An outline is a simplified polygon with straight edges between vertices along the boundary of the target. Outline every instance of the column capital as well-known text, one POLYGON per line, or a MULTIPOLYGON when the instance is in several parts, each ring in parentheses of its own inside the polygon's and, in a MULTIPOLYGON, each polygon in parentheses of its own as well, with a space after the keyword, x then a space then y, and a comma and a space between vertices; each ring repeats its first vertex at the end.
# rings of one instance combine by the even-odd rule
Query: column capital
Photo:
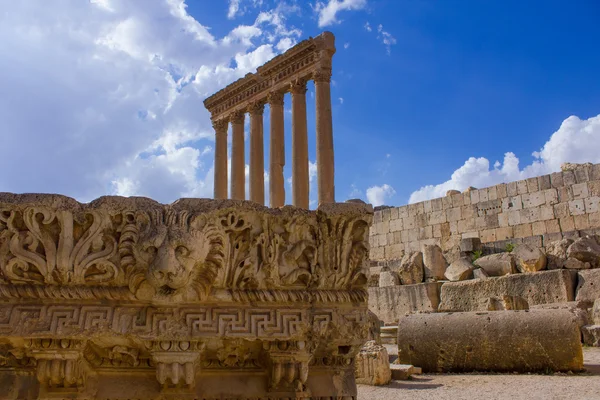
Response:
POLYGON ((260 116, 263 115, 265 102, 261 100, 250 103, 247 108, 248 113, 252 115, 260 116))
POLYGON ((228 123, 227 119, 221 119, 219 120, 212 120, 212 125, 216 133, 219 133, 226 132, 228 127, 228 123))
POLYGON ((237 110, 237 111, 232 112, 229 117, 229 118, 233 125, 234 124, 240 123, 244 123, 245 116, 245 112, 241 110, 237 110))
POLYGON ((270 92, 267 98, 269 104, 274 105, 283 105, 284 103, 284 93, 280 92, 270 92))
POLYGON ((314 71, 312 75, 312 79, 316 82, 323 82, 330 83, 332 72, 330 69, 319 69, 315 71, 314 71))
POLYGON ((290 83, 290 92, 293 94, 305 94, 307 91, 307 81, 304 79, 298 79, 290 83))

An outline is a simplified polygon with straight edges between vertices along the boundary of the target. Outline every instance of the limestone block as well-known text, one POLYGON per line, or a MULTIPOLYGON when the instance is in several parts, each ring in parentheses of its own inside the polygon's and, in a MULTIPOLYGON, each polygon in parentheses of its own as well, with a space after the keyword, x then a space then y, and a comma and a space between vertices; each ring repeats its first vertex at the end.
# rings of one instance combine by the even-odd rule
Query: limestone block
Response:
POLYGON ((600 347, 600 325, 590 325, 582 327, 583 338, 584 345, 596 347, 600 347))
POLYGON ((445 276, 448 280, 453 281, 461 281, 472 278, 473 273, 473 266, 469 258, 460 258, 452 263, 445 271, 445 276))
POLYGON ((591 317, 594 324, 599 325, 600 325, 600 298, 595 300, 591 313, 591 317))
POLYGON ((516 268, 515 261, 511 253, 499 253, 481 257, 475 260, 474 264, 482 269, 489 276, 501 276, 514 273, 516 272, 516 268))
POLYGON ((576 300, 588 303, 591 305, 595 300, 600 298, 600 269, 594 269, 590 270, 581 270, 577 272, 577 277, 576 300))
POLYGON ((426 245, 422 247, 424 270, 424 275, 425 279, 445 279, 444 274, 447 267, 447 263, 443 255, 442 249, 436 245, 426 245))
POLYGON ((493 371, 502 372, 514 372, 577 371, 583 370, 583 354, 579 329, 573 315, 565 310, 541 310, 536 312, 520 311, 444 313, 406 315, 400 319, 398 333, 399 363, 418 365, 426 372, 438 373, 443 372, 493 371))
POLYGON ((485 270, 481 268, 476 268, 473 272, 473 278, 476 279, 485 279, 489 277, 489 276, 485 270))
POLYGON ((576 259, 585 263, 586 262, 590 263, 593 268, 597 268, 600 264, 600 246, 597 241, 595 237, 587 236, 580 238, 576 239, 569 247, 567 251, 567 257, 571 257, 576 259))
POLYGON ((559 269, 564 267, 567 257, 567 250, 569 246, 574 242, 570 239, 560 239, 562 240, 550 242, 546 245, 547 267, 549 269, 559 269))
POLYGON ((521 244, 516 246, 512 253, 516 263, 517 269, 521 272, 534 272, 542 270, 546 268, 546 254, 541 249, 524 244, 521 244))
POLYGON ((401 284, 406 285, 411 284, 415 284, 423 282, 424 275, 423 258, 423 254, 420 252, 412 252, 408 253, 403 257, 397 270, 401 284))
POLYGON ((403 364, 394 364, 390 365, 392 377, 393 380, 409 380, 412 375, 416 374, 416 370, 417 371, 413 365, 403 364))
POLYGON ((397 329, 398 329, 397 325, 392 325, 388 326, 382 326, 380 330, 381 332, 381 342, 384 344, 397 344, 397 329))
POLYGON ((540 310, 566 310, 575 316, 578 326, 581 330, 585 326, 594 323, 590 316, 586 307, 586 303, 582 302, 572 301, 571 302, 555 303, 535 305, 529 308, 533 312, 540 310))
POLYGON ((525 299, 519 296, 502 296, 502 298, 496 297, 490 297, 487 302, 487 311, 495 311, 518 310, 529 310, 529 305, 525 299))
POLYGON ((357 355, 355 361, 355 375, 357 384, 362 384, 379 386, 388 384, 391 380, 391 373, 388 354, 386 349, 383 345, 379 345, 373 341, 368 341, 361 349, 357 355))
POLYGON ((578 270, 589 269, 593 268, 589 262, 583 262, 579 260, 572 257, 570 257, 565 261, 564 266, 564 268, 569 269, 578 270))
POLYGON ((446 196, 450 196, 458 194, 462 193, 461 192, 457 190, 449 190, 446 192, 446 196))
POLYGON ((368 295, 369 309, 373 312, 385 323, 397 323, 398 319, 404 314, 422 311, 437 311, 440 300, 440 289, 443 283, 437 282, 429 282, 412 285, 404 285, 382 288, 368 288, 368 295))
POLYGON ((387 270, 382 270, 379 275, 379 287, 384 287, 398 285, 400 284, 399 280, 398 275, 396 272, 387 270))
MULTIPOLYGON (((575 271, 561 270, 554 270, 532 273, 516 274, 500 277, 494 277, 483 280, 470 280, 459 282, 449 282, 444 284, 441 289, 441 301, 439 307, 439 311, 486 311, 486 301, 491 297, 516 296, 524 298, 530 306, 538 304, 573 301, 575 292, 576 276, 575 271)), ((581 271, 580 274, 588 271, 581 271)))

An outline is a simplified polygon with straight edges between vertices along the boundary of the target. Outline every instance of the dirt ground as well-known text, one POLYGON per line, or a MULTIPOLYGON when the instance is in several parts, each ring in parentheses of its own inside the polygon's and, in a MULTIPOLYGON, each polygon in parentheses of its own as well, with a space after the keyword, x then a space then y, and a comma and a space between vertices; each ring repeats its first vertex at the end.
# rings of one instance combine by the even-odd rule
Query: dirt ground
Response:
POLYGON ((358 385, 358 400, 381 400, 404 399, 417 400, 421 399, 430 400, 452 400, 467 399, 504 400, 571 399, 575 400, 590 399, 600 399, 600 348, 584 348, 584 359, 586 372, 580 374, 528 375, 508 374, 426 374, 413 376, 412 380, 404 381, 392 381, 389 385, 381 387, 358 385))

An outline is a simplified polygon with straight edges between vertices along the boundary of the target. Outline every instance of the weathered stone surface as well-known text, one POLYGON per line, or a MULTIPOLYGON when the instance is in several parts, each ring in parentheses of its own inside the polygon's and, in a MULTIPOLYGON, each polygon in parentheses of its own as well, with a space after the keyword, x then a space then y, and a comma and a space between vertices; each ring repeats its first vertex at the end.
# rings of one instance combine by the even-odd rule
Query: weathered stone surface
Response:
POLYGON ((564 264, 564 268, 569 269, 578 270, 589 269, 593 268, 589 262, 583 262, 575 258, 571 257, 568 257, 564 264))
POLYGON ((587 325, 591 324, 593 322, 587 309, 586 303, 582 302, 573 301, 569 302, 557 303, 543 304, 535 305, 530 308, 531 311, 544 310, 566 310, 572 313, 575 317, 578 325, 580 329, 587 325))
POLYGON ((488 299, 487 304, 487 311, 494 311, 517 310, 528 310, 529 306, 526 300, 521 297, 517 296, 502 296, 502 298, 496 297, 492 297, 488 299))
POLYGON ((591 325, 582 327, 583 341, 586 346, 600 347, 600 325, 591 325))
POLYGON ((450 195, 460 194, 461 192, 457 190, 449 190, 446 192, 446 196, 452 196, 450 195))
POLYGON ((569 247, 567 251, 567 256, 570 258, 574 258, 584 263, 590 263, 593 268, 597 268, 599 266, 600 258, 600 246, 597 241, 595 237, 587 236, 580 238, 576 239, 569 247))
POLYGON ((441 302, 439 306, 439 311, 487 311, 487 301, 490 297, 517 296, 524 298, 530 306, 538 304, 573 301, 575 292, 576 276, 575 271, 561 270, 543 271, 533 273, 517 274, 500 277, 493 277, 483 280, 470 280, 459 282, 449 282, 444 284, 441 289, 441 302))
POLYGON ((355 371, 356 383, 376 386, 388 384, 392 378, 387 350, 384 346, 380 345, 373 341, 368 341, 361 349, 357 355, 355 361, 355 371))
POLYGON ((400 283, 397 272, 391 271, 385 269, 380 272, 379 279, 379 287, 383 287, 399 285, 400 283))
POLYGON ((382 323, 377 316, 372 312, 368 310, 369 326, 369 333, 367 339, 369 341, 373 341, 378 344, 382 344, 382 340, 381 333, 382 323))
POLYGON ((600 298, 600 269, 593 269, 591 270, 581 270, 577 272, 577 277, 576 300, 579 301, 585 302, 591 305, 595 300, 600 298))
POLYGON ((519 271, 524 273, 527 272, 534 272, 542 270, 546 268, 546 254, 541 249, 524 244, 521 244, 516 246, 512 253, 511 253, 515 259, 516 266, 519 271))
POLYGON ((415 314, 402 317, 399 322, 398 341, 400 363, 418 365, 426 372, 457 372, 480 371, 516 372, 579 371, 583 369, 583 355, 579 329, 573 315, 565 310, 540 310, 535 312, 519 311, 447 313, 415 314))
POLYGON ((473 272, 473 278, 476 279, 485 279, 489 277, 489 276, 485 270, 481 268, 475 268, 473 272))
POLYGON ((516 271, 515 261, 511 253, 499 253, 481 257, 475 260, 474 264, 482 269, 490 276, 501 276, 509 274, 515 273, 516 271))
POLYGON ((445 271, 447 267, 447 263, 444 257, 442 250, 439 246, 435 245, 424 245, 422 249, 423 255, 424 275, 425 279, 443 280, 445 271))
POLYGON ((389 326, 385 326, 381 327, 381 340, 383 344, 396 344, 397 338, 397 331, 398 327, 396 325, 393 325, 389 326))
POLYGON ((383 288, 369 288, 368 291, 369 296, 368 301, 370 310, 376 314, 378 318, 386 323, 396 323, 401 316, 407 313, 422 311, 436 311, 438 308, 442 283, 434 282, 429 282, 412 285, 405 285, 383 288))
POLYGON ((599 325, 600 325, 600 298, 595 300, 593 307, 591 311, 591 318, 594 324, 599 325))
POLYGON ((461 281, 469 279, 473 276, 473 270, 474 268, 471 262, 468 258, 462 258, 452 263, 445 271, 445 276, 448 280, 453 281, 461 281))
POLYGON ((270 210, 253 202, 199 199, 182 199, 167 206, 145 198, 103 197, 85 205, 63 196, 30 194, 26 195, 0 194, 0 364, 0 398, 103 398, 291 398, 356 396, 352 360, 369 335, 370 325, 367 309, 368 233, 373 209, 363 204, 326 204, 313 211, 290 207, 270 210), (20 380, 8 379, 16 373, 32 379, 20 380))
POLYGON ((465 238, 460 241, 460 245, 459 245, 461 253, 462 252, 471 252, 471 253, 482 249, 481 239, 477 238, 465 238))
POLYGON ((546 245, 547 267, 550 270, 555 269, 559 269, 563 268, 567 259, 567 250, 569 246, 574 242, 570 239, 562 239, 560 240, 551 242, 546 245))
POLYGON ((416 369, 413 365, 401 364, 390 364, 392 380, 408 380, 416 373, 416 369))
POLYGON ((401 284, 405 285, 421 283, 424 277, 423 256, 422 252, 411 252, 404 255, 397 270, 401 284))

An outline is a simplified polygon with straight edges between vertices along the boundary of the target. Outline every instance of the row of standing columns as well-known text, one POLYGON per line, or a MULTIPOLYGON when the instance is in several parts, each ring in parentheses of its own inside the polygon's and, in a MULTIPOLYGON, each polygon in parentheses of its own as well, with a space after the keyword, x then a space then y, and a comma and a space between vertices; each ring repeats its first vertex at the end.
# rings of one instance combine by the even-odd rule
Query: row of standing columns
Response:
MULTIPOLYGON (((250 103, 246 109, 233 111, 227 119, 213 120, 216 137, 214 179, 214 198, 219 199, 227 199, 227 138, 228 122, 231 122, 232 134, 230 196, 236 200, 245 200, 245 160, 244 123, 246 111, 250 116, 250 148, 249 199, 264 205, 264 157, 263 114, 265 102, 270 105, 269 170, 269 189, 270 207, 282 207, 285 203, 285 182, 283 172, 285 161, 284 120, 284 92, 272 92, 265 99, 250 103)), ((319 204, 334 202, 334 161, 330 83, 331 71, 316 71, 312 77, 315 84, 318 200, 319 204)), ((306 80, 296 80, 288 87, 292 97, 292 204, 298 207, 309 208, 309 169, 306 100, 306 80)))

